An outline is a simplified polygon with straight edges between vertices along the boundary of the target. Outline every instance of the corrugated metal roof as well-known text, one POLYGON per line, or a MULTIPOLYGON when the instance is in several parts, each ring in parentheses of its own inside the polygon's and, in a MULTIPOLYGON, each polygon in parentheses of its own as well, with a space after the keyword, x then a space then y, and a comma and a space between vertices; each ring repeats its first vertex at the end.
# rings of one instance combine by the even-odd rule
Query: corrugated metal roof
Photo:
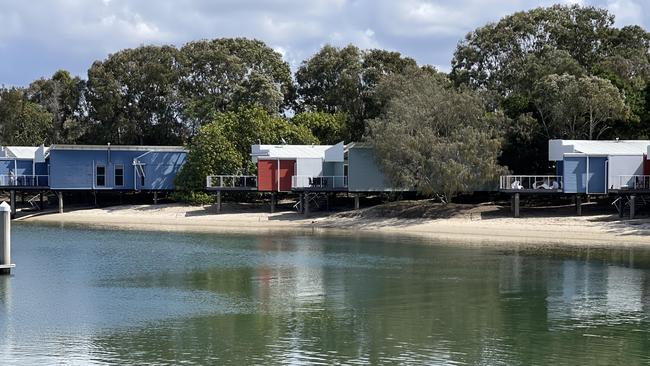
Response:
POLYGON ((254 157, 262 157, 277 158, 281 159, 286 158, 324 158, 326 150, 330 149, 334 145, 253 145, 251 155, 254 157))
POLYGON ((580 153, 590 155, 642 155, 647 153, 648 147, 650 144, 650 140, 561 140, 562 146, 571 147, 573 151, 565 151, 565 153, 580 153))

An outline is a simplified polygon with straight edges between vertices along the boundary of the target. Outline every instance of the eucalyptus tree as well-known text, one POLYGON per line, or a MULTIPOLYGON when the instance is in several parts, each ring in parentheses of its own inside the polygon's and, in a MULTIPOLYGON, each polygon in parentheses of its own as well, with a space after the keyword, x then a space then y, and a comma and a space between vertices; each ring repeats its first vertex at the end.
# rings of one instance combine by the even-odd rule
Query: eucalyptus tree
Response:
POLYGON ((407 69, 417 67, 416 63, 412 58, 403 57, 400 53, 377 49, 369 50, 362 50, 353 45, 339 48, 326 44, 320 51, 302 63, 295 75, 297 86, 297 98, 295 108, 298 112, 306 111, 336 113, 345 113, 347 117, 347 130, 349 139, 356 140, 361 138, 365 129, 365 120, 376 117, 381 108, 376 102, 374 94, 377 84, 384 76, 403 72, 407 69))
POLYGON ((557 75, 553 74, 542 78, 535 86, 534 103, 546 134, 547 138, 560 137, 571 139, 597 139, 611 127, 607 122, 625 119, 629 111, 620 92, 610 81, 594 76, 577 77, 570 75, 557 75))
POLYGON ((144 46, 133 49, 123 50, 109 56, 106 60, 94 62, 88 72, 88 77, 86 99, 88 103, 89 120, 94 124, 89 136, 89 142, 104 143, 111 142, 121 144, 156 144, 169 145, 183 143, 188 133, 181 116, 182 106, 179 90, 180 67, 178 50, 171 46, 144 46))
POLYGON ((3 145, 21 145, 32 146, 51 143, 51 136, 53 116, 41 106, 28 100, 23 89, 11 88, 11 89, 0 89, 0 143, 3 145))
POLYGON ((33 81, 25 91, 27 98, 32 102, 39 104, 47 111, 52 114, 53 119, 52 123, 51 140, 52 143, 76 143, 85 131, 85 120, 84 101, 85 81, 78 77, 73 77, 67 70, 59 70, 49 79, 40 79, 33 81))
POLYGON ((271 113, 277 114, 284 111, 290 104, 293 88, 290 66, 282 59, 282 55, 269 47, 262 41, 243 38, 219 38, 221 39, 194 41, 181 47, 182 65, 181 88, 184 105, 184 116, 194 128, 209 121, 213 113, 231 111, 249 105, 256 105, 271 113))

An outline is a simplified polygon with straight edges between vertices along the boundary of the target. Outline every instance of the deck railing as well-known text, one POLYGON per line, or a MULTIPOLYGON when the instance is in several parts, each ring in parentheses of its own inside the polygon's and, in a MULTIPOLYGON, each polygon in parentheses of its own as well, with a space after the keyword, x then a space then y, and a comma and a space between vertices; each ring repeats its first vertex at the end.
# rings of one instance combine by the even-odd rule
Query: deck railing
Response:
POLYGON ((47 187, 49 183, 49 175, 0 175, 0 186, 9 187, 47 187))
POLYGON ((292 176, 292 189, 322 189, 335 190, 346 189, 348 186, 348 176, 292 176))
POLYGON ((619 175, 619 189, 624 190, 628 189, 631 190, 635 189, 640 190, 650 190, 650 175, 619 175))
POLYGON ((508 175, 500 177, 500 190, 560 190, 563 186, 563 177, 555 175, 508 175))
POLYGON ((217 188, 240 189, 252 189, 257 188, 257 176, 247 175, 217 175, 213 176, 208 176, 206 180, 206 188, 217 188))

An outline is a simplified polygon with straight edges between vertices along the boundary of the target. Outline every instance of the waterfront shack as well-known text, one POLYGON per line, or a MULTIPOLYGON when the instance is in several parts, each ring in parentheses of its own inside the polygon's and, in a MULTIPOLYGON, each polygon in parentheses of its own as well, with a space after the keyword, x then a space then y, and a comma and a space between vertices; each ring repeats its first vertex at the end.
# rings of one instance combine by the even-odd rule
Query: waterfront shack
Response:
POLYGON ((335 145, 251 145, 251 157, 257 168, 257 183, 259 192, 286 192, 306 190, 347 190, 347 180, 344 173, 344 144, 341 142, 335 145))
POLYGON ((49 149, 49 175, 50 189, 57 191, 89 190, 94 191, 170 191, 174 189, 174 178, 184 163, 188 152, 184 148, 176 146, 121 146, 109 145, 52 145, 49 149))
POLYGON ((557 175, 562 177, 564 193, 602 195, 610 192, 634 187, 639 184, 638 178, 644 174, 644 163, 647 159, 647 153, 650 140, 610 140, 606 141, 588 140, 549 140, 549 160, 556 163, 557 175))

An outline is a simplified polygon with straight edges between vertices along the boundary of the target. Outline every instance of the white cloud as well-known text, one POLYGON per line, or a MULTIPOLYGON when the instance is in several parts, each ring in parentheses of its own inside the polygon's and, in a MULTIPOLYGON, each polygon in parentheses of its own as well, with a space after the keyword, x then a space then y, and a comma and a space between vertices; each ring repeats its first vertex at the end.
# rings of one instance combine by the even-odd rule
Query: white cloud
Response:
POLYGON ((123 48, 147 44, 182 44, 191 40, 238 36, 261 39, 283 55, 294 68, 326 43, 342 46, 352 43, 364 48, 384 48, 399 51, 423 63, 438 65, 440 69, 447 70, 456 43, 469 31, 490 21, 495 21, 515 11, 550 5, 556 2, 593 4, 606 7, 616 15, 618 24, 643 23, 649 20, 648 5, 640 0, 428 0, 124 0, 32 0, 28 1, 0 0, 0 50, 0 84, 25 84, 38 77, 49 75, 61 67, 83 76, 91 63, 123 48))
POLYGON ((630 0, 609 0, 606 8, 616 16, 616 24, 620 26, 635 24, 643 24, 643 10, 642 6, 638 3, 634 1, 630 0))

